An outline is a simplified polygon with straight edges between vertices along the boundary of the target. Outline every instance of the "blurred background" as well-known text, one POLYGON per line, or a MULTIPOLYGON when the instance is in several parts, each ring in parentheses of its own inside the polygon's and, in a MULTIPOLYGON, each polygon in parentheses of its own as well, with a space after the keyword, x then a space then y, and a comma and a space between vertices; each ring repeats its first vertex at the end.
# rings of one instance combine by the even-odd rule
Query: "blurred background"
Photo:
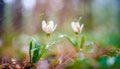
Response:
POLYGON ((85 35, 86 40, 97 43, 98 44, 105 47, 107 46, 111 46, 119 48, 120 46, 120 4, 120 0, 0 0, 0 58, 4 56, 5 55, 9 55, 12 57, 17 57, 21 58, 22 56, 20 55, 23 55, 28 52, 29 42, 31 38, 32 37, 36 37, 42 42, 44 34, 46 34, 42 31, 41 27, 41 23, 42 19, 47 21, 52 20, 56 23, 58 24, 57 28, 55 31, 55 33, 65 33, 69 34, 73 33, 74 34, 70 24, 71 22, 76 20, 80 18, 78 17, 82 17, 81 24, 85 24, 83 29, 82 34, 85 35))

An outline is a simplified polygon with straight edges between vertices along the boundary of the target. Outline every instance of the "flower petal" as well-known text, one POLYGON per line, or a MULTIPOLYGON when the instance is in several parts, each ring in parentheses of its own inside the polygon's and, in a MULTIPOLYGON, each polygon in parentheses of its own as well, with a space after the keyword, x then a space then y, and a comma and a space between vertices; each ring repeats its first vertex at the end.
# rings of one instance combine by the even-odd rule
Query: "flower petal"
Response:
POLYGON ((80 26, 79 22, 76 22, 76 25, 79 29, 80 27, 80 26))
POLYGON ((46 29, 46 21, 44 19, 42 22, 42 30, 45 31, 46 29))
POLYGON ((52 29, 50 24, 49 23, 46 27, 46 33, 51 33, 51 31, 52 29))
POLYGON ((72 22, 71 26, 72 24, 72 28, 74 32, 78 32, 79 34, 79 31, 80 27, 79 22, 72 22))
POLYGON ((52 32, 56 29, 57 25, 57 23, 52 30, 52 32))
POLYGON ((75 22, 72 22, 71 25, 71 26, 74 31, 75 26, 75 22))
POLYGON ((51 30, 54 26, 54 23, 51 19, 48 24, 49 25, 50 25, 51 30))
POLYGON ((80 28, 81 32, 84 26, 84 24, 82 24, 80 28))

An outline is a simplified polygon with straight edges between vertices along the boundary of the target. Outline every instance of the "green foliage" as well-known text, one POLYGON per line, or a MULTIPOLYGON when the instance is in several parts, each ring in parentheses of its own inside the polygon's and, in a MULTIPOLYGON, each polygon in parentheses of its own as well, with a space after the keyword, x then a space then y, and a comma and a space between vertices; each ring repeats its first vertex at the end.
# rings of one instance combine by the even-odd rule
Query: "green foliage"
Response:
POLYGON ((78 42, 74 39, 76 38, 67 37, 67 38, 74 47, 77 48, 78 46, 78 42))
POLYGON ((32 59, 31 61, 32 57, 32 41, 30 41, 29 50, 29 51, 30 63, 32 63, 32 59))
POLYGON ((38 41, 36 39, 32 38, 31 42, 30 40, 29 51, 30 63, 32 63, 32 64, 37 62, 46 52, 48 48, 56 43, 56 41, 46 45, 40 45, 38 41))
POLYGON ((113 64, 112 68, 117 68, 115 69, 120 68, 120 55, 119 55, 115 57, 116 59, 114 65, 113 64))
POLYGON ((115 55, 113 56, 102 56, 98 58, 95 60, 94 60, 97 64, 98 66, 93 65, 93 63, 89 58, 82 60, 75 60, 74 64, 66 66, 66 68, 64 69, 119 69, 120 67, 119 63, 120 65, 120 55, 115 55), (111 60, 111 58, 112 58, 112 59, 111 60))
POLYGON ((120 35, 118 34, 110 34, 108 37, 108 44, 115 46, 119 48, 120 48, 120 35))
POLYGON ((34 63, 38 61, 40 57, 40 46, 41 46, 38 41, 33 38, 31 42, 30 40, 29 52, 30 60, 31 63, 34 63))
POLYGON ((61 33, 59 36, 61 38, 66 38, 76 49, 78 46, 78 41, 76 39, 65 34, 62 35, 61 33))
POLYGON ((84 48, 83 47, 85 41, 85 37, 83 36, 82 36, 81 41, 80 48, 84 48))
POLYGON ((98 61, 100 68, 104 69, 108 69, 107 62, 107 58, 109 57, 105 56, 101 56, 97 61, 98 61))
POLYGON ((80 51, 81 48, 83 48, 85 41, 85 37, 83 36, 81 37, 81 41, 79 41, 79 39, 80 35, 75 35, 75 37, 71 37, 65 34, 62 35, 61 33, 59 36, 61 38, 65 38, 73 45, 76 50, 76 51, 80 51))
POLYGON ((115 55, 113 56, 109 57, 111 56, 107 57, 109 56, 101 56, 101 57, 97 59, 97 61, 99 64, 99 68, 102 69, 119 69, 120 68, 119 63, 120 65, 120 55, 115 55), (112 58, 112 59, 111 60, 111 58, 112 58))
POLYGON ((69 66, 65 66, 67 67, 64 69, 94 69, 94 66, 93 68, 89 60, 87 59, 83 59, 85 60, 75 60, 74 64, 69 66))

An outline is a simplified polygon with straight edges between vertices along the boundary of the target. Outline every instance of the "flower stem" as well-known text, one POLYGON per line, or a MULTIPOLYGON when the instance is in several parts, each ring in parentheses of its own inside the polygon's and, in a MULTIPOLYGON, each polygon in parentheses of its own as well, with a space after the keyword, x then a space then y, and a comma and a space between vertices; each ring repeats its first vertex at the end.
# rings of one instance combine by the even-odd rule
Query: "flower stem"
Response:
POLYGON ((80 35, 76 34, 76 40, 78 44, 77 48, 76 49, 78 52, 79 50, 79 36, 80 35))
POLYGON ((46 34, 46 41, 47 43, 45 44, 49 44, 50 40, 50 34, 46 34))

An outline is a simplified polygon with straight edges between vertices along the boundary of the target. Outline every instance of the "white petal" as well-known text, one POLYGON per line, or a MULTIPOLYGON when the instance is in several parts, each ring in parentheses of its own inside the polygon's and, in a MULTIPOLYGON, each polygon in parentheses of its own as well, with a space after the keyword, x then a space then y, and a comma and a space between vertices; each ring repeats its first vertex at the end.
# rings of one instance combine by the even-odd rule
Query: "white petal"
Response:
POLYGON ((72 27, 73 31, 74 29, 74 32, 79 32, 80 28, 79 22, 72 22, 71 26, 72 24, 72 27))
POLYGON ((80 26, 79 22, 76 22, 76 26, 80 28, 80 26))
POLYGON ((47 25, 46 28, 46 33, 51 33, 52 29, 50 25, 47 25))
POLYGON ((45 31, 46 27, 46 21, 44 19, 42 22, 42 30, 45 31))
POLYGON ((56 24, 53 29, 52 32, 56 29, 57 25, 58 24, 56 24))
POLYGON ((52 20, 48 22, 50 23, 49 24, 52 29, 54 26, 54 22, 52 20))
POLYGON ((84 24, 82 24, 80 28, 81 32, 84 26, 84 24))
POLYGON ((75 22, 72 22, 71 25, 71 26, 74 31, 75 26, 75 22))
POLYGON ((51 33, 53 30, 54 22, 53 21, 49 21, 46 27, 46 33, 51 33))

